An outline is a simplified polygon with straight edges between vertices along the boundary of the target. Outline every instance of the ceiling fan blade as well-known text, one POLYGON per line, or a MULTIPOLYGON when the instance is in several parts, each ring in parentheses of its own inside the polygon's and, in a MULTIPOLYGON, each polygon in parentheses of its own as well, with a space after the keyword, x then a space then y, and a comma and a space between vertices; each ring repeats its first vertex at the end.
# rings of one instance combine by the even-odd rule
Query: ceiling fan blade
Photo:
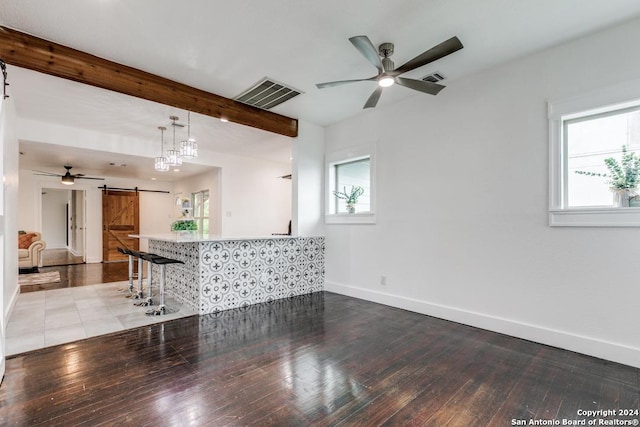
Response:
POLYGON ((84 179, 99 180, 103 180, 106 178, 95 177, 91 177, 81 176, 75 175, 74 178, 77 179, 84 179))
POLYGON ((415 90, 423 92, 429 94, 433 95, 437 95, 445 86, 439 84, 426 81, 412 79, 399 77, 396 77, 396 81, 399 85, 415 90))
POLYGON ((375 80, 378 76, 373 76, 375 77, 364 79, 358 79, 348 80, 338 81, 328 82, 316 84, 317 88, 322 89, 322 88, 333 87, 345 84, 356 82, 375 80))
POLYGON ((377 104, 382 93, 383 87, 378 86, 371 95, 365 104, 363 108, 364 109, 370 108, 374 108, 377 104))
POLYGON ((426 51, 397 68, 391 73, 396 76, 412 70, 451 54, 463 48, 462 42, 455 36, 441 43, 426 51))
POLYGON ((34 174, 34 175, 51 176, 61 177, 64 175, 49 172, 36 170, 33 170, 34 174))
POLYGON ((384 71, 383 67, 382 62, 379 55, 377 50, 371 42, 367 36, 361 35, 363 36, 355 36, 348 39, 360 53, 379 70, 380 74, 384 71))

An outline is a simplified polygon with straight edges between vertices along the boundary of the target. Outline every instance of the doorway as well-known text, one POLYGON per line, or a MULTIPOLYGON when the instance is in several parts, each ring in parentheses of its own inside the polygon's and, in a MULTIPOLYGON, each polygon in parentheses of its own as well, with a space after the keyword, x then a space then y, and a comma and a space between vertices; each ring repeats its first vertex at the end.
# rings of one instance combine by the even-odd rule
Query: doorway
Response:
POLYGON ((71 190, 55 188, 42 188, 41 204, 42 210, 41 214, 42 222, 42 239, 48 244, 42 255, 42 266, 50 266, 67 265, 84 263, 86 259, 85 250, 85 237, 86 221, 85 194, 85 190, 71 190))

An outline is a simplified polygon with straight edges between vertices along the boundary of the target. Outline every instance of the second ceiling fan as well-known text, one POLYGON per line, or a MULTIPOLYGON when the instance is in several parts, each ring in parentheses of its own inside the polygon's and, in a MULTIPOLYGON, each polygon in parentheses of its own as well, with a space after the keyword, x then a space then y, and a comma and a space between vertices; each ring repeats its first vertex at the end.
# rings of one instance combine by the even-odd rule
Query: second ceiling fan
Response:
POLYGON ((435 46, 396 68, 390 57, 394 51, 394 45, 390 43, 382 43, 377 50, 366 35, 350 37, 349 40, 364 57, 378 69, 378 75, 369 78, 337 81, 315 84, 319 89, 363 81, 377 81, 378 85, 365 104, 363 108, 372 108, 376 106, 384 88, 390 86, 395 83, 408 88, 430 94, 435 95, 446 86, 426 81, 400 77, 400 75, 430 63, 453 53, 464 47, 457 37, 453 37, 435 46))

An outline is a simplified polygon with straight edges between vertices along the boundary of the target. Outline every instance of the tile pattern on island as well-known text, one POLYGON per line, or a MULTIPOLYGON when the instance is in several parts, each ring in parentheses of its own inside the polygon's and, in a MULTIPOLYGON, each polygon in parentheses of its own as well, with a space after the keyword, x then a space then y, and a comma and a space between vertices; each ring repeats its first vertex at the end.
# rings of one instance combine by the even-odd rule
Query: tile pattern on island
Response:
MULTIPOLYGON (((166 292, 176 299, 188 305, 201 314, 213 313, 225 310, 324 290, 324 237, 311 237, 309 238, 285 238, 189 243, 178 243, 158 241, 150 241, 150 251, 163 256, 183 261, 185 264, 172 264, 167 267, 166 292)), ((154 268, 154 287, 159 277, 159 268, 154 268)))

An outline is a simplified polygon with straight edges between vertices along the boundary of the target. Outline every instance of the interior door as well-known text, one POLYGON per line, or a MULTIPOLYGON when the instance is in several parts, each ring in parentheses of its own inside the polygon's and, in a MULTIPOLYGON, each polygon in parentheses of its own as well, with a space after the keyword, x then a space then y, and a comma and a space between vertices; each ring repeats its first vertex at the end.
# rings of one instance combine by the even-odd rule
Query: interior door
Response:
POLYGON ((139 192, 103 190, 102 200, 103 212, 103 262, 127 260, 126 256, 117 251, 117 247, 123 247, 135 250, 139 250, 139 239, 127 237, 131 234, 139 234, 139 192))

